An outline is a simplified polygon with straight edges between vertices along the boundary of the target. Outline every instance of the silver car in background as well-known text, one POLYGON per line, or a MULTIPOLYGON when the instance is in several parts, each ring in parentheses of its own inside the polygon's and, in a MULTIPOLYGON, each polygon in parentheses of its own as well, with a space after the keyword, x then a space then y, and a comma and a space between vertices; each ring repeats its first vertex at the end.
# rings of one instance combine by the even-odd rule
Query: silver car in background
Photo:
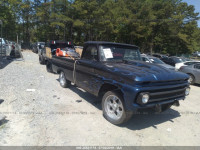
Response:
POLYGON ((190 84, 196 84, 194 83, 200 84, 200 63, 196 64, 195 64, 188 66, 183 66, 178 70, 185 73, 189 75, 190 76, 189 80, 190 84))

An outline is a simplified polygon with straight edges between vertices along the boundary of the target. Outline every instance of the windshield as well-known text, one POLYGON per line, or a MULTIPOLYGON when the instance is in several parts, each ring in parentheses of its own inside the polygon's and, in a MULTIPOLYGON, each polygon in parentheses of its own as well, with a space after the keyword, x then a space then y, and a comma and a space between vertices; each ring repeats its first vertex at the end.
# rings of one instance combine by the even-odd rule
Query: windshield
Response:
POLYGON ((176 62, 174 63, 180 63, 185 62, 180 58, 174 58, 172 59, 176 62))
POLYGON ((164 62, 157 58, 150 58, 151 62, 155 64, 164 64, 164 62))
POLYGON ((44 48, 45 44, 46 43, 39 43, 39 47, 40 49, 44 48))
POLYGON ((100 46, 100 60, 103 61, 122 61, 126 60, 128 61, 137 60, 141 60, 140 55, 140 53, 138 49, 133 47, 129 47, 114 45, 102 45, 104 46, 100 46))

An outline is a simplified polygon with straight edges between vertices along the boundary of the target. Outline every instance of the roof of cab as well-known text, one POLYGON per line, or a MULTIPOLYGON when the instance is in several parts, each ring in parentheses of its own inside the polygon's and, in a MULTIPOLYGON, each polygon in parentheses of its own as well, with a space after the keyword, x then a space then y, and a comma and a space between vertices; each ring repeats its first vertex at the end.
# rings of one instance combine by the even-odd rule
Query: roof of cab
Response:
POLYGON ((98 45, 105 44, 116 45, 125 46, 139 48, 139 47, 134 45, 121 43, 110 42, 100 41, 88 41, 84 43, 87 44, 94 44, 98 45))

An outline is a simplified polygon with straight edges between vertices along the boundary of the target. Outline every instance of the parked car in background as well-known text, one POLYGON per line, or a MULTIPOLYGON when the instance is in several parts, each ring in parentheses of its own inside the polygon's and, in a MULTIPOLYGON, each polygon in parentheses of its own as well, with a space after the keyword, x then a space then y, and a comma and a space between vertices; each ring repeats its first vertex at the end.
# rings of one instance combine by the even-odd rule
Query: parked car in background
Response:
POLYGON ((180 65, 180 67, 178 66, 177 68, 180 69, 182 66, 190 66, 191 65, 197 64, 200 63, 200 61, 188 61, 183 63, 183 64, 180 65), (179 68, 178 67, 179 67, 179 68))
POLYGON ((16 50, 15 52, 16 48, 16 43, 12 41, 9 42, 11 46, 11 50, 10 55, 11 57, 15 57, 16 55, 16 50))
POLYGON ((180 57, 184 62, 190 61, 194 61, 192 59, 184 57, 180 57))
POLYGON ((196 83, 200 84, 200 63, 196 64, 195 64, 188 66, 183 66, 178 70, 185 73, 186 73, 190 76, 189 80, 190 84, 192 84, 196 83))
POLYGON ((0 55, 4 56, 3 55, 5 56, 6 54, 6 40, 4 38, 0 38, 0 55))
POLYGON ((45 45, 45 42, 37 42, 32 45, 32 51, 35 53, 39 53, 37 52, 41 51, 42 47, 43 49, 45 45))
POLYGON ((6 40, 6 56, 9 56, 11 52, 12 48, 12 43, 10 41, 6 40))
POLYGON ((170 57, 162 58, 161 60, 165 62, 165 63, 175 67, 176 71, 177 70, 182 66, 185 61, 181 58, 179 57, 174 56, 170 57))
POLYGON ((169 65, 165 63, 161 60, 159 58, 147 55, 143 54, 141 54, 142 61, 155 64, 159 65, 168 69, 175 70, 175 67, 169 65))
POLYGON ((158 54, 156 53, 151 55, 160 59, 167 58, 168 56, 162 54, 158 54))
POLYGON ((192 55, 195 57, 200 57, 200 52, 198 51, 194 52, 192 55))
POLYGON ((4 38, 0 38, 0 45, 2 42, 2 45, 5 45, 6 44, 6 40, 4 38))
POLYGON ((191 60, 186 58, 177 57, 173 57, 174 60, 175 58, 175 62, 177 58, 178 59, 177 62, 179 62, 175 64, 175 69, 177 70, 181 69, 179 68, 183 66, 188 66, 193 64, 200 63, 200 61, 191 60))
POLYGON ((37 49, 37 45, 38 44, 34 43, 32 45, 32 52, 36 53, 37 49))
POLYGON ((41 51, 45 46, 45 42, 39 42, 37 43, 38 49, 38 53, 42 52, 41 51))

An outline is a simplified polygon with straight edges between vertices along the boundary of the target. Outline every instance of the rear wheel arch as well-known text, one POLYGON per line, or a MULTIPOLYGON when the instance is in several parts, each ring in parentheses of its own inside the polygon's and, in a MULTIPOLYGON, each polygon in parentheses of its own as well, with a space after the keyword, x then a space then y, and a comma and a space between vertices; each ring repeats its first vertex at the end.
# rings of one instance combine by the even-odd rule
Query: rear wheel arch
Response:
POLYGON ((65 73, 64 69, 63 69, 59 67, 56 69, 56 73, 59 74, 62 72, 65 74, 65 73))
POLYGON ((57 72, 57 74, 60 74, 61 72, 65 72, 60 69, 58 69, 57 72))

